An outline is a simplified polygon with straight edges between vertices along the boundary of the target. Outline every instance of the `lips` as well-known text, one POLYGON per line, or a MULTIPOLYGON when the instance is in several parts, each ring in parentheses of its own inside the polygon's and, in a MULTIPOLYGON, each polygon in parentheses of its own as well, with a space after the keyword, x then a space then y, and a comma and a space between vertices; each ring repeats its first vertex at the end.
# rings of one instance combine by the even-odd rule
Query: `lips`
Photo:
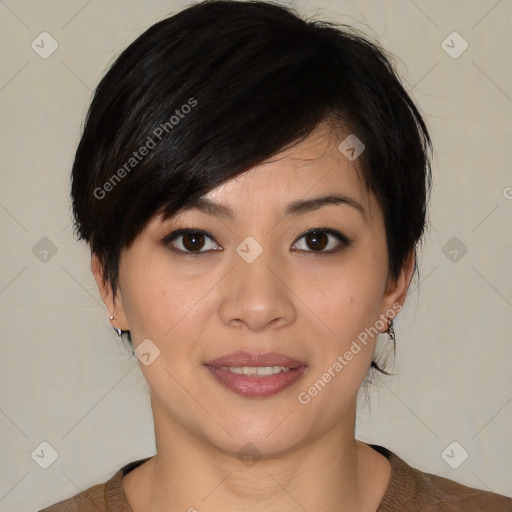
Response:
POLYGON ((252 354, 247 352, 229 354, 207 362, 203 364, 220 384, 239 395, 249 398, 263 398, 275 395, 296 383, 300 379, 307 369, 307 365, 297 360, 279 353, 252 354))
POLYGON ((278 353, 272 353, 254 354, 246 352, 239 352, 226 355, 205 363, 206 366, 221 367, 270 367, 277 366, 295 368, 306 365, 297 360, 278 353))

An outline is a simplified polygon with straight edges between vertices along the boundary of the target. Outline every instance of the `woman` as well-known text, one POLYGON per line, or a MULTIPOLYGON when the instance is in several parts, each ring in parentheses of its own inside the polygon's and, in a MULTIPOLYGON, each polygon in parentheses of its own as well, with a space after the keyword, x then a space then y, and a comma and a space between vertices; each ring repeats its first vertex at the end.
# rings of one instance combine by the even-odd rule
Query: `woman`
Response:
POLYGON ((416 248, 422 237, 430 182, 429 135, 420 114, 398 80, 382 50, 349 29, 301 20, 287 9, 263 2, 214 1, 198 4, 151 27, 122 53, 97 88, 72 171, 72 197, 78 235, 91 246, 93 271, 113 328, 130 339, 151 392, 157 455, 121 468, 111 479, 45 511, 95 510, 175 512, 184 510, 386 511, 477 511, 512 510, 512 500, 418 471, 384 448, 355 440, 356 395, 369 371, 383 371, 373 357, 379 332, 394 340, 393 322, 403 305, 416 265, 416 248))

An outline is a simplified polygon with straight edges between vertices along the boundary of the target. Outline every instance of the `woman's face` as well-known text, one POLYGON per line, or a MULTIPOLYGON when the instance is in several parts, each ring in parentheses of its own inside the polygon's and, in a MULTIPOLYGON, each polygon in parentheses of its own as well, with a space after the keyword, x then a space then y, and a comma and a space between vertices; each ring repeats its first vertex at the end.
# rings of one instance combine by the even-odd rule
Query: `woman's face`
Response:
MULTIPOLYGON (((109 286, 100 285, 109 312, 115 312, 115 326, 130 330, 142 370, 150 388, 157 432, 181 433, 234 454, 250 441, 263 454, 280 453, 312 442, 331 430, 352 432, 357 392, 372 361, 376 339, 373 327, 384 333, 388 326, 381 315, 395 314, 403 300, 411 270, 410 264, 397 281, 388 279, 388 263, 385 230, 381 209, 360 181, 356 168, 337 148, 344 137, 322 124, 303 142, 202 196, 209 201, 161 223, 160 217, 153 218, 132 246, 121 254, 119 274, 119 292, 114 306, 109 286), (327 196, 331 200, 310 202, 327 196)), ((93 257, 93 269, 99 282, 102 271, 93 257)))

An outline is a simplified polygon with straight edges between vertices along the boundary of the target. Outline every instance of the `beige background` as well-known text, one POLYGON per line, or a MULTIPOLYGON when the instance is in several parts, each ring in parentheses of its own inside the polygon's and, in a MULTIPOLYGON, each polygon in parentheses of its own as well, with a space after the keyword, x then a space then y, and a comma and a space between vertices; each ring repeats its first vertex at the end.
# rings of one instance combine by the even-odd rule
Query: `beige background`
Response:
MULTIPOLYGON (((0 68, 1 152, 0 226, 2 237, 0 268, 1 333, 0 412, 0 511, 33 511, 110 477, 120 465, 154 453, 151 415, 146 387, 136 364, 110 329, 90 271, 88 249, 73 240, 69 203, 69 170, 93 88, 116 55, 148 26, 188 4, 180 1, 72 0, 68 1, 0 0, 0 35, 3 60, 0 68), (58 459, 45 471, 30 456, 44 440, 58 452, 58 459), (30 45, 45 30, 58 42, 58 50, 43 60, 30 45)), ((370 406, 362 408, 358 429, 359 438, 389 447, 414 466, 477 487, 512 495, 511 465, 512 385, 512 283, 510 265, 512 214, 512 110, 511 41, 512 2, 505 0, 374 0, 358 1, 298 0, 293 4, 303 13, 348 23, 366 31, 397 56, 397 65, 429 124, 436 150, 430 232, 421 265, 421 286, 412 290, 407 306, 397 321, 398 356, 395 375, 370 392, 370 406), (456 30, 470 46, 458 59, 449 56, 440 44, 456 30), (440 455, 453 440, 461 445, 447 451, 453 466, 467 450, 469 458, 455 470, 440 455)), ((445 43, 459 51, 463 42, 452 35, 445 43)))

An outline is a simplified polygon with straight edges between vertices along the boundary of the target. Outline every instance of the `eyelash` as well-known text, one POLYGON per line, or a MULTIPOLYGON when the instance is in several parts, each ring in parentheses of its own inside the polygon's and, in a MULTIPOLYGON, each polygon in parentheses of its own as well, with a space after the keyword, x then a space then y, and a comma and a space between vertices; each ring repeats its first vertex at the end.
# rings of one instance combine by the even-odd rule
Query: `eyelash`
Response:
MULTIPOLYGON (((179 229, 171 233, 163 238, 162 243, 176 253, 180 255, 195 257, 213 252, 221 252, 217 249, 202 251, 190 251, 179 249, 173 246, 172 242, 182 236, 188 234, 192 234, 201 235, 214 241, 214 237, 209 232, 198 229, 179 229)), ((312 228, 303 233, 293 244, 294 245, 307 236, 311 234, 325 234, 330 235, 338 240, 340 244, 335 248, 327 251, 301 250, 303 249, 297 251, 312 255, 317 255, 334 254, 339 252, 352 243, 344 234, 336 230, 328 228, 312 228)))

